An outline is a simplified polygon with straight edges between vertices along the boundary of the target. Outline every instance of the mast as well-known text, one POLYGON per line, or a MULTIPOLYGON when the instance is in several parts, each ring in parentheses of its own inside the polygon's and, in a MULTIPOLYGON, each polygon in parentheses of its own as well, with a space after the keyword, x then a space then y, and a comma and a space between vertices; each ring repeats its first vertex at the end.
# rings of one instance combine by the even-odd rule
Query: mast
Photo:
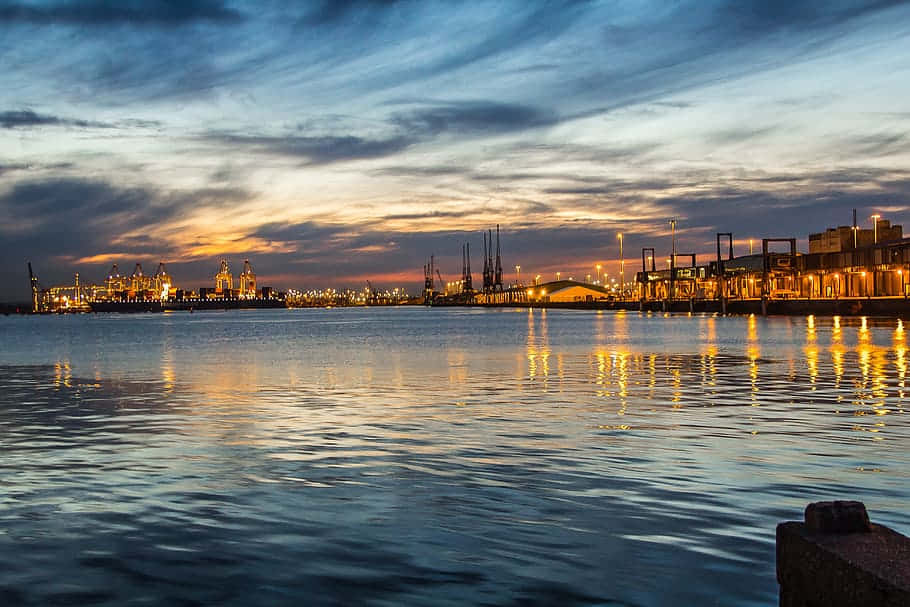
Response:
POLYGON ((471 267, 470 266, 470 247, 469 243, 465 243, 465 258, 466 262, 465 281, 463 287, 465 291, 473 291, 471 267))
POLYGON ((486 292, 489 290, 490 283, 489 276, 489 264, 488 259, 487 236, 486 232, 482 232, 483 240, 483 258, 484 262, 482 278, 483 284, 483 291, 486 292))
POLYGON ((466 253, 466 249, 463 243, 462 250, 462 275, 461 280, 462 286, 462 290, 464 290, 467 279, 467 270, 466 253))
POLYGON ((497 225, 496 240, 496 260, 495 271, 494 284, 501 292, 503 284, 502 280, 503 278, 503 273, 501 260, 500 239, 500 228, 498 223, 497 225))
POLYGON ((37 277, 34 275, 31 262, 28 262, 28 267, 31 291, 32 293, 32 311, 35 313, 39 312, 39 294, 40 290, 37 277))

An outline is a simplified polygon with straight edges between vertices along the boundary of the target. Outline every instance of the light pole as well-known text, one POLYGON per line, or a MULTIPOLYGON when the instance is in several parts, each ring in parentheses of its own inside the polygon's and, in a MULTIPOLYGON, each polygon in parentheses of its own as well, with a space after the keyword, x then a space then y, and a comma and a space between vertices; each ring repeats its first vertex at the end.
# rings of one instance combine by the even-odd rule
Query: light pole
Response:
POLYGON ((749 245, 750 255, 754 254, 753 253, 753 239, 750 238, 749 241, 749 245))
POLYGON ((873 239, 874 244, 877 244, 877 226, 878 220, 881 216, 878 214, 874 214, 870 216, 873 221, 873 223, 874 241, 873 239))
POLYGON ((598 264, 594 267, 596 267, 597 275, 597 281, 599 285, 601 278, 601 271, 602 265, 598 264))
POLYGON ((558 271, 554 274, 556 274, 556 280, 559 281, 560 279, 561 272, 558 271))
POLYGON ((516 284, 517 286, 521 286, 520 279, 520 270, 521 266, 516 264, 515 268, 516 272, 516 284))
POLYGON ((620 263, 620 295, 622 299, 624 295, 624 267, 623 244, 623 235, 620 231, 618 234, 619 243, 620 263))

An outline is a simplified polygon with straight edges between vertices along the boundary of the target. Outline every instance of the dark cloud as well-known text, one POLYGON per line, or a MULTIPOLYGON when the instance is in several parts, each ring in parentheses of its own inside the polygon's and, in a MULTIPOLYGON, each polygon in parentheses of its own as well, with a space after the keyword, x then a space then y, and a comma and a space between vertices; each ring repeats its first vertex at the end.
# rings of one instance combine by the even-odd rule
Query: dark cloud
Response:
POLYGON ((718 146, 748 142, 755 139, 763 138, 781 131, 782 127, 771 126, 759 128, 737 128, 712 131, 705 134, 705 141, 710 144, 718 146))
POLYGON ((403 4, 402 0, 325 0, 315 3, 314 7, 305 14, 301 21, 307 25, 321 26, 335 24, 346 19, 351 18, 353 14, 368 11, 377 11, 385 9, 397 4, 403 4))
POLYGON ((19 182, 0 195, 0 215, 9 219, 0 226, 0 255, 9 261, 11 267, 0 271, 0 281, 14 275, 30 259, 40 268, 47 285, 68 280, 74 267, 58 267, 58 259, 76 259, 111 253, 121 253, 137 260, 160 259, 181 249, 183 243, 149 238, 144 232, 177 218, 190 209, 221 204, 236 204, 249 196, 245 192, 231 189, 207 189, 185 192, 165 192, 152 187, 119 187, 103 181, 87 179, 54 178, 19 182))
POLYGON ((726 3, 718 10, 717 22, 725 24, 729 28, 748 33, 761 34, 786 28, 809 28, 826 27, 851 20, 871 13, 906 4, 906 0, 848 0, 834 4, 830 3, 819 3, 812 0, 745 0, 726 3))
POLYGON ((554 112, 525 105, 486 101, 470 101, 435 105, 397 114, 393 117, 393 122, 410 135, 421 137, 430 137, 446 133, 464 136, 491 135, 514 132, 554 125, 560 121, 554 112))
POLYGON ((88 128, 93 127, 106 127, 110 125, 98 122, 78 119, 66 118, 51 115, 39 114, 30 110, 11 110, 0 112, 0 128, 8 129, 47 126, 61 126, 84 127, 88 128))
POLYGON ((884 132, 886 133, 868 134, 849 138, 846 144, 849 149, 850 154, 859 157, 883 157, 910 151, 910 133, 906 132, 884 132))
POLYGON ((417 142, 415 138, 396 136, 384 139, 371 139, 354 136, 332 136, 312 137, 292 135, 284 136, 263 136, 228 134, 212 134, 202 137, 205 141, 218 144, 229 150, 235 148, 248 152, 271 154, 303 158, 308 164, 315 165, 388 156, 404 150, 417 142))
POLYGON ((159 128, 164 125, 161 121, 138 119, 125 119, 114 122, 106 122, 43 114, 39 114, 32 110, 9 110, 0 112, 0 128, 10 129, 25 128, 50 127, 58 126, 63 127, 93 128, 104 129, 114 128, 129 129, 150 129, 159 128))
POLYGON ((46 25, 59 24, 83 26, 124 24, 141 25, 173 25, 196 21, 230 22, 240 21, 243 16, 237 11, 216 0, 91 0, 78 2, 54 2, 46 4, 37 4, 17 2, 0 2, 0 23, 22 22, 46 25))
POLYGON ((514 132, 557 124, 558 120, 554 113, 523 105, 478 101, 430 105, 405 112, 396 112, 390 120, 390 136, 375 138, 347 135, 306 136, 294 133, 274 136, 215 132, 204 135, 202 140, 220 145, 228 150, 238 148, 243 151, 303 158, 309 164, 314 165, 391 156, 419 143, 425 143, 445 134, 454 137, 473 137, 514 132))
POLYGON ((399 176, 421 178, 427 178, 453 176, 461 175, 469 173, 471 169, 461 166, 415 166, 397 165, 374 170, 370 174, 378 176, 399 176))
POLYGON ((19 163, 0 163, 0 176, 6 173, 17 171, 26 170, 30 168, 29 164, 19 163))

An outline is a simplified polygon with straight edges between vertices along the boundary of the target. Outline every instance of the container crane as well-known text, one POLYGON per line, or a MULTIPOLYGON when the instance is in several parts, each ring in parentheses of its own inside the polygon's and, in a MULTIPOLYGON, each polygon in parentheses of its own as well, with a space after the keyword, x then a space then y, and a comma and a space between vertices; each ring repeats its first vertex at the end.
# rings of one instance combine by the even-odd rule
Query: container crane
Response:
POLYGON ((374 305, 378 304, 379 300, 379 294, 377 290, 373 286, 370 280, 365 280, 368 288, 368 298, 367 303, 370 305, 374 305))
POLYGON ((30 285, 32 296, 32 311, 35 313, 39 312, 40 294, 40 287, 37 276, 33 272, 31 262, 28 262, 28 266, 30 285))

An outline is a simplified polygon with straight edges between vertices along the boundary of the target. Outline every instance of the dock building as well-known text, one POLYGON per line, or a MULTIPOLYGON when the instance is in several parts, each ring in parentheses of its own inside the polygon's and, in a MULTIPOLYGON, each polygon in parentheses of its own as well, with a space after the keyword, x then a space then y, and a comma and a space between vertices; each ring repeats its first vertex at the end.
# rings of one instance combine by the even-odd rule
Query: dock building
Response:
POLYGON ((858 229, 843 225, 809 237, 810 253, 796 251, 796 238, 762 239, 762 253, 723 258, 718 254, 717 259, 706 264, 685 266, 658 270, 654 267, 653 256, 643 256, 642 270, 636 274, 635 281, 638 286, 638 298, 643 301, 667 300, 746 299, 817 299, 910 297, 910 238, 903 238, 901 225, 892 225, 886 220, 878 220, 874 229, 858 229), (789 244, 789 251, 772 251, 771 246, 789 244))

